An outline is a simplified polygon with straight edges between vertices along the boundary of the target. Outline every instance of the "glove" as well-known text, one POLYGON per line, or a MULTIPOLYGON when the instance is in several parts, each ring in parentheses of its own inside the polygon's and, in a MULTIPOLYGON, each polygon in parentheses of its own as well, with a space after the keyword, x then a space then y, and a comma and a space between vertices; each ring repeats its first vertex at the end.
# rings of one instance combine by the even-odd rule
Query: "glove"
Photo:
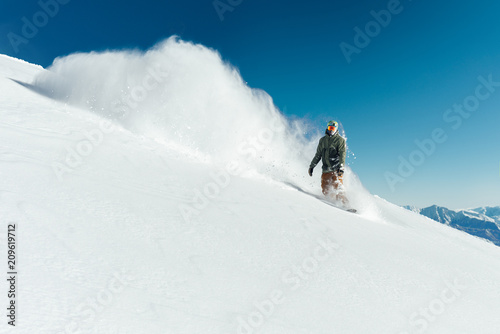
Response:
POLYGON ((313 172, 314 167, 310 167, 308 171, 308 173, 312 178, 313 172))

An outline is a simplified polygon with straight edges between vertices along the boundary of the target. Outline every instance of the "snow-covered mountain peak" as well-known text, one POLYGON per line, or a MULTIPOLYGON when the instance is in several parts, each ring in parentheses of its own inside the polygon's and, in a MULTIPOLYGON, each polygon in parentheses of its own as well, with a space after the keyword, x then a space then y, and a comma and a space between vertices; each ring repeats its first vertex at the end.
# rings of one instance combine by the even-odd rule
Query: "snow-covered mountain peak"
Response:
POLYGON ((423 215, 439 222, 467 232, 467 233, 481 237, 491 241, 500 246, 500 216, 496 216, 500 211, 500 207, 488 207, 466 210, 455 211, 444 207, 434 205, 429 207, 421 209, 411 206, 405 206, 406 209, 423 215))

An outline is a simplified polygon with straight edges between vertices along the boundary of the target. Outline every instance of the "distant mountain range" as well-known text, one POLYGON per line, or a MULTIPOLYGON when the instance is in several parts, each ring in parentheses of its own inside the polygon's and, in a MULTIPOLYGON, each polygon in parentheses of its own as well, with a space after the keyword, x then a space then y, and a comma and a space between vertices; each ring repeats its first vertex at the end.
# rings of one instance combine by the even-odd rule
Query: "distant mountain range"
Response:
POLYGON ((474 209, 457 211, 451 210, 447 208, 434 205, 429 207, 421 209, 413 206, 403 206, 407 209, 425 216, 441 223, 463 231, 472 235, 477 236, 490 241, 494 243, 495 245, 500 246, 500 206, 494 207, 482 207, 474 209))

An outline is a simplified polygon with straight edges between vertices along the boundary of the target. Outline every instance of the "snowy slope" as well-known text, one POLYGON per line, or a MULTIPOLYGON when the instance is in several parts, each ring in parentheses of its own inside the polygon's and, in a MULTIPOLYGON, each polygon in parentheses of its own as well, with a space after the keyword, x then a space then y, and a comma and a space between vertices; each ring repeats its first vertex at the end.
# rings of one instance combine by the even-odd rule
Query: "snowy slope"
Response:
MULTIPOLYGON (((362 214, 356 215, 334 208, 306 193, 319 194, 319 169, 312 179, 305 175, 317 138, 310 142, 300 136, 300 124, 289 122, 278 113, 265 93, 249 89, 234 69, 223 63, 214 51, 172 39, 148 53, 82 54, 58 60, 49 73, 36 66, 0 56, 0 88, 3 93, 0 97, 0 187, 2 224, 16 223, 18 230, 19 287, 17 325, 15 329, 2 322, 1 333, 206 333, 287 333, 497 333, 500 326, 500 249, 490 244, 369 195, 350 171, 347 180, 350 198, 362 214), (151 63, 166 66, 169 74, 154 88, 148 76, 151 63), (110 104, 132 98, 123 113, 107 113, 110 104), (146 86, 147 98, 132 97, 146 86), (273 130, 262 132, 274 118, 273 130), (116 78, 127 69, 127 77, 116 78)), ((5 281, 0 287, 3 296, 8 288, 5 281)), ((7 240, 5 231, 0 234, 2 245, 7 240)))

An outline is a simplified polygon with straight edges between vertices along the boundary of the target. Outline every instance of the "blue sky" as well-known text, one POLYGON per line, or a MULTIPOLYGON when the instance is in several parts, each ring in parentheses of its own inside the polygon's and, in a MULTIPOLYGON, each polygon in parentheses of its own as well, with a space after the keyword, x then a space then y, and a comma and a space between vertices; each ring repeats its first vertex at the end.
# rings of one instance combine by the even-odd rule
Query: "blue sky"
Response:
POLYGON ((54 12, 32 37, 14 47, 9 39, 12 33, 23 36, 23 17, 32 22, 43 6, 37 1, 4 0, 0 4, 0 52, 48 67, 55 57, 74 52, 122 48, 146 49, 172 34, 219 50, 224 59, 236 66, 251 87, 264 89, 272 96, 277 106, 288 115, 306 119, 315 127, 322 129, 329 119, 338 119, 344 124, 348 137, 348 144, 356 159, 349 158, 350 165, 371 192, 398 204, 424 206, 435 204, 456 208, 462 208, 486 205, 500 205, 500 87, 480 90, 484 99, 474 99, 480 76, 500 83, 500 53, 499 2, 482 0, 470 2, 416 0, 366 1, 319 1, 219 0, 231 9, 224 12, 221 20, 212 0, 152 1, 59 0, 56 14, 53 0, 42 1, 54 12), (340 48, 342 42, 355 46, 355 26, 364 32, 367 24, 372 28, 370 41, 351 54, 349 63, 340 48), (446 141, 437 143, 429 156, 419 152, 415 141, 431 140, 434 129, 442 129, 446 141), (465 101, 471 103, 467 118, 460 116, 462 123, 458 126, 457 113, 446 114, 449 108, 465 101), (376 26, 372 13, 392 9, 390 23, 376 26), (411 173, 399 173, 400 157, 409 160, 411 155, 415 164, 411 173), (448 123, 442 118, 448 114, 448 123))

